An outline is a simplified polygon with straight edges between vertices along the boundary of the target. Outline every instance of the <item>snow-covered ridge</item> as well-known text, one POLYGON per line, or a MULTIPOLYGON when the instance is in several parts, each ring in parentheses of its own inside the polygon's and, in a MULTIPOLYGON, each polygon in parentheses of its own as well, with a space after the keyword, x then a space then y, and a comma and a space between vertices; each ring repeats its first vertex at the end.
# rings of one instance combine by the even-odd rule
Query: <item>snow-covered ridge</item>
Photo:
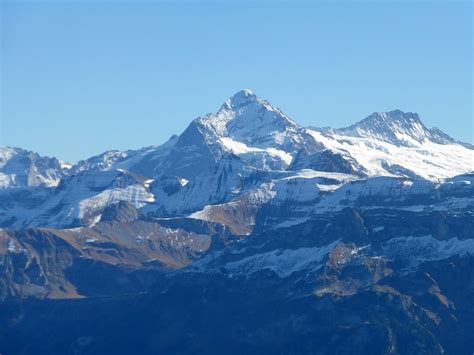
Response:
POLYGON ((398 110, 394 110, 389 112, 376 112, 364 119, 349 127, 334 130, 337 134, 348 136, 372 138, 385 141, 397 145, 404 145, 408 146, 428 140, 441 144, 453 143, 455 141, 446 135, 440 135, 437 130, 431 130, 426 127, 420 119, 418 114, 410 112, 405 112, 398 110))
POLYGON ((320 142, 331 151, 345 157, 353 159, 362 167, 369 176, 395 176, 420 177, 435 181, 468 172, 474 171, 474 151, 456 143, 438 143, 426 139, 419 142, 408 136, 404 137, 405 141, 410 142, 410 145, 398 145, 382 140, 378 137, 368 137, 348 136, 337 133, 330 134, 310 129, 308 131, 316 141, 320 142))
MULTIPOLYGON (((155 201, 154 196, 147 187, 148 181, 127 172, 117 170, 111 171, 90 172, 86 171, 71 177, 52 193, 44 203, 29 211, 23 218, 23 223, 28 226, 45 226, 62 228, 74 225, 93 225, 99 221, 102 211, 107 207, 122 201, 126 201, 136 208, 140 208, 155 201)), ((20 219, 14 227, 22 227, 20 219)))
POLYGON ((233 274, 240 274, 247 275, 264 270, 270 270, 274 272, 280 277, 287 277, 296 272, 304 270, 315 270, 322 266, 322 262, 329 252, 337 245, 338 240, 326 246, 307 248, 276 250, 260 254, 255 254, 237 261, 230 262, 224 265, 225 270, 233 274))
POLYGON ((339 239, 325 246, 319 247, 307 247, 295 249, 277 249, 263 252, 259 252, 255 248, 248 249, 244 247, 241 251, 236 247, 228 250, 224 250, 213 253, 191 265, 186 271, 195 271, 209 273, 226 271, 231 275, 239 276, 248 275, 266 270, 274 272, 280 277, 287 277, 297 272, 302 271, 316 270, 321 266, 324 259, 334 248, 339 243, 339 239))
POLYGON ((452 238, 447 240, 439 240, 430 235, 419 237, 400 237, 391 239, 382 246, 385 256, 397 259, 404 260, 409 267, 415 267, 424 262, 431 261, 442 260, 457 255, 459 256, 474 255, 474 239, 460 240, 456 238, 452 238))
MULTIPOLYGON (((231 276, 248 276, 258 272, 270 271, 282 278, 286 278, 297 272, 311 273, 317 271, 326 263, 328 255, 339 247, 342 242, 339 238, 325 246, 316 247, 305 247, 294 249, 276 249, 259 252, 258 248, 238 247, 238 245, 233 248, 213 253, 191 265, 186 271, 211 273, 224 271, 231 276)), ((412 236, 393 238, 376 247, 372 245, 352 246, 349 254, 344 257, 344 252, 338 252, 339 264, 349 262, 352 257, 356 263, 359 258, 382 259, 402 263, 404 270, 416 269, 421 263, 443 260, 455 256, 461 257, 474 255, 474 239, 461 240, 457 238, 451 238, 447 240, 439 240, 430 235, 416 237, 412 236)))

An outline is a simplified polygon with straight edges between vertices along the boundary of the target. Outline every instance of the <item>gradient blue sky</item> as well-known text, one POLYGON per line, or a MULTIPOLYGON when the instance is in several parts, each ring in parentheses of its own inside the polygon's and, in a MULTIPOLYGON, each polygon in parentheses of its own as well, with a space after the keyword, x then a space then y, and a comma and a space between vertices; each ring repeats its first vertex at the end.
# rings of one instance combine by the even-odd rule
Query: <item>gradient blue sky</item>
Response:
POLYGON ((1 2, 1 106, 0 145, 18 146, 74 162, 110 149, 129 149, 161 144, 174 133, 180 133, 193 118, 218 109, 225 99, 242 88, 249 88, 281 109, 301 125, 345 127, 375 111, 398 109, 417 112, 428 126, 437 126, 458 139, 473 143, 472 72, 473 7, 470 1, 454 3, 450 1, 418 2, 249 2, 126 2, 86 1, 14 2, 6 0, 1 2))

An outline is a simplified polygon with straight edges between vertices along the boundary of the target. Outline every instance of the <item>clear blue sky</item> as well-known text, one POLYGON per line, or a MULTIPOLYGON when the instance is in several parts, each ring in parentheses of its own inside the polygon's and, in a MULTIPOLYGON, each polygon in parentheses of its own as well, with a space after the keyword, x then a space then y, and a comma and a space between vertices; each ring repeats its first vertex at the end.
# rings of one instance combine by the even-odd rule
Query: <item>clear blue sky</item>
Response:
POLYGON ((470 1, 461 2, 441 1, 413 3, 409 1, 381 2, 239 2, 146 2, 66 1, 22 2, 2 1, 1 34, 1 118, 0 145, 18 146, 74 162, 109 149, 129 149, 161 144, 174 133, 180 133, 193 118, 218 109, 225 99, 240 89, 249 88, 274 104, 302 125, 335 126, 349 125, 373 112, 395 109, 418 112, 428 126, 438 126, 456 138, 473 143, 472 5, 470 1))

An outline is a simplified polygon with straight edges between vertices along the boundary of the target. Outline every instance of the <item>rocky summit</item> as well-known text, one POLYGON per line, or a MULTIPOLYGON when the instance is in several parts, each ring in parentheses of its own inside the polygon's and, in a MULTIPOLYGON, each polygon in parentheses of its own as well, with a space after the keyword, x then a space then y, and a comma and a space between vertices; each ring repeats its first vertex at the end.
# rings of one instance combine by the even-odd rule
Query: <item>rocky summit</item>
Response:
POLYGON ((245 89, 228 99, 217 111, 194 119, 184 131, 163 144, 136 150, 107 152, 73 164, 13 147, 0 147, 0 345, 0 354, 470 354, 474 353, 474 251, 474 147, 453 138, 436 128, 428 128, 416 113, 399 111, 376 112, 347 128, 302 127, 275 106, 245 89))

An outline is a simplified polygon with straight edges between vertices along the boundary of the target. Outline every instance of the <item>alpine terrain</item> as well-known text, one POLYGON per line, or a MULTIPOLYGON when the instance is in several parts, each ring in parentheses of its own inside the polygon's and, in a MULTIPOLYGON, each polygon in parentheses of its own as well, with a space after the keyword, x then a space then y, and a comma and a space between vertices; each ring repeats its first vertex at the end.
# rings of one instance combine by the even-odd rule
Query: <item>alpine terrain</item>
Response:
POLYGON ((303 127, 272 104, 244 89, 227 100, 217 111, 194 119, 184 131, 161 145, 126 151, 108 151, 73 165, 18 148, 0 147, 0 354, 466 354, 474 353, 474 147, 452 138, 437 128, 428 128, 416 113, 398 111, 376 112, 346 128, 303 127))

